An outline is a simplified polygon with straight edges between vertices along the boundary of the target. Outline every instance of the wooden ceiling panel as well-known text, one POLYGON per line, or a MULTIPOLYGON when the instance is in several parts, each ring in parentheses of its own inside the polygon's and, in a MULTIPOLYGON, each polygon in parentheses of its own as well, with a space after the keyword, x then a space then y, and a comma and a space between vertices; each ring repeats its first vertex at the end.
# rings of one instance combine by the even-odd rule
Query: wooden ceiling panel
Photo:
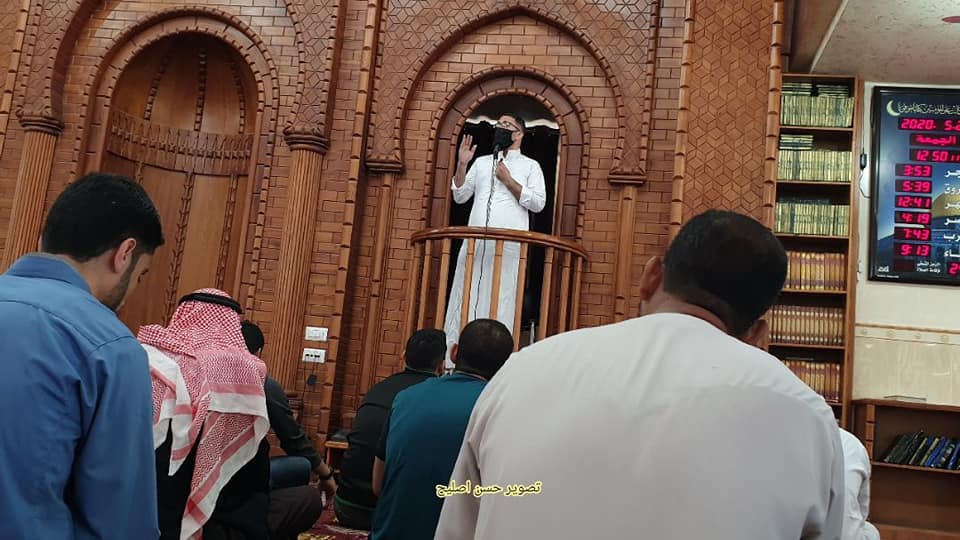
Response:
POLYGON ((922 84, 936 84, 957 85, 960 68, 960 55, 954 54, 960 38, 960 25, 943 22, 944 17, 960 15, 960 2, 953 0, 847 0, 841 15, 813 69, 816 73, 838 73, 858 76, 868 81, 922 84))
POLYGON ((836 13, 843 6, 844 0, 792 0, 788 13, 792 12, 791 30, 789 39, 790 61, 789 71, 799 73, 806 72, 810 70, 821 44, 826 37, 836 13))

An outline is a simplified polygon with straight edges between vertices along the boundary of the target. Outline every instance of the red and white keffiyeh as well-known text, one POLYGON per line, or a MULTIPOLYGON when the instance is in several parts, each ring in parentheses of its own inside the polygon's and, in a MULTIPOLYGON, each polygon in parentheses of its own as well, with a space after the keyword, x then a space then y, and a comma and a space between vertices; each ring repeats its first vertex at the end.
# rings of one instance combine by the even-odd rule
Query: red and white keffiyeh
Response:
MULTIPOLYGON (((169 474, 173 475, 188 457, 202 429, 181 530, 181 539, 198 539, 202 537, 202 527, 212 514, 220 491, 239 469, 255 456, 259 445, 269 428, 264 392, 265 364, 247 351, 242 335, 240 315, 228 307, 206 302, 187 300, 179 305, 167 327, 154 324, 140 328, 138 339, 147 351, 152 376, 154 449, 165 443, 169 431, 173 433, 169 474)), ((229 298, 228 294, 215 289, 204 289, 196 292, 229 298)))

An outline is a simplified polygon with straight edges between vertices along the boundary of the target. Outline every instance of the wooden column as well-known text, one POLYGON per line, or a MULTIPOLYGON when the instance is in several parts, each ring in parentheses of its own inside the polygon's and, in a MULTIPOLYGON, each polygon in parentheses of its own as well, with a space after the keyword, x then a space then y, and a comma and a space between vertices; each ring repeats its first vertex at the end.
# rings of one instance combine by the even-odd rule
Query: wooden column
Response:
POLYGON ((778 172, 778 156, 781 106, 782 70, 782 46, 784 39, 785 6, 781 0, 775 0, 774 7, 772 38, 770 49, 770 63, 768 81, 768 101, 765 131, 765 147, 764 176, 761 223, 768 228, 773 229, 775 218, 776 192, 776 184, 778 172))
POLYGON ((48 188, 57 139, 62 130, 62 124, 55 119, 46 117, 23 117, 20 122, 25 131, 23 149, 20 162, 8 231, 1 267, 5 270, 22 255, 37 250, 43 222, 45 196, 48 188))
POLYGON ((536 334, 536 341, 542 341, 546 336, 546 332, 549 326, 549 321, 550 309, 554 293, 552 282, 554 273, 555 248, 551 246, 547 246, 545 250, 545 258, 543 270, 543 280, 540 304, 540 312, 536 334))
POLYGON ((4 90, 0 98, 0 155, 2 155, 8 129, 8 124, 13 106, 17 76, 19 72, 24 45, 28 15, 30 8, 30 0, 20 0, 21 6, 19 13, 10 60, 4 83, 0 86, 4 90))
POLYGON ((627 313, 630 295, 631 284, 631 271, 634 249, 634 234, 636 217, 635 204, 637 189, 635 185, 625 185, 621 193, 621 200, 618 219, 619 223, 618 227, 620 232, 618 239, 615 273, 615 287, 614 322, 620 322, 630 317, 627 313))
MULTIPOLYGON (((389 234, 392 222, 393 198, 392 190, 396 171, 383 174, 378 195, 378 211, 374 247, 374 256, 364 331, 364 337, 361 342, 363 348, 361 364, 361 393, 364 394, 374 383, 377 364, 376 353, 381 342, 381 335, 383 280, 386 263, 386 254, 389 242, 389 234)), ((410 264, 418 264, 415 260, 410 264)))
POLYGON ((668 245, 675 238, 684 222, 684 205, 689 128, 691 115, 690 106, 691 89, 690 84, 694 52, 695 0, 687 0, 684 17, 683 43, 681 49, 681 66, 679 86, 677 122, 677 129, 675 140, 673 187, 671 200, 668 245))
POLYGON ((522 241, 521 246, 517 287, 517 294, 515 300, 515 306, 514 327, 512 331, 515 344, 515 351, 520 350, 520 335, 522 327, 522 320, 523 300, 525 292, 526 274, 529 244, 522 241))
POLYGON ((285 133, 285 139, 291 150, 291 164, 287 189, 287 203, 284 221, 275 297, 268 361, 270 374, 285 388, 293 388, 295 375, 301 359, 304 340, 304 325, 310 268, 323 161, 328 142, 318 135, 301 133, 285 133))
MULTIPOLYGON (((340 344, 346 337, 343 326, 347 292, 346 287, 350 266, 354 227, 360 207, 357 203, 359 184, 363 175, 363 162, 374 83, 374 69, 377 63, 377 46, 380 29, 380 18, 387 0, 367 0, 364 21, 363 45, 360 59, 350 151, 350 160, 344 195, 344 213, 340 241, 339 264, 335 284, 333 308, 330 319, 327 359, 328 364, 323 374, 324 391, 319 406, 321 413, 330 413, 333 400, 333 391, 340 359, 340 344)), ((400 160, 390 163, 387 172, 393 172, 399 175, 402 170, 400 160)), ((329 417, 326 424, 319 427, 325 433, 329 428, 329 417)), ((424 268, 424 276, 428 273, 424 268)))

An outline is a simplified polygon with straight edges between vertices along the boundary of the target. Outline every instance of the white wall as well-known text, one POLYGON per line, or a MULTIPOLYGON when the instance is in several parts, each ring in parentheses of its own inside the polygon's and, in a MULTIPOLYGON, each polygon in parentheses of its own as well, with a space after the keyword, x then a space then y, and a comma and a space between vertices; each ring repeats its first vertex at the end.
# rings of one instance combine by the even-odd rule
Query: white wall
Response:
MULTIPOLYGON (((869 165, 860 176, 857 279, 856 310, 856 336, 854 346, 854 398, 882 398, 889 395, 906 395, 925 398, 932 403, 960 404, 960 286, 931 286, 872 281, 868 280, 869 234, 871 211, 870 191, 871 171, 869 165)), ((872 163, 871 114, 873 87, 878 86, 902 86, 955 89, 960 87, 867 82, 865 86, 861 146, 868 156, 868 163, 872 163)))

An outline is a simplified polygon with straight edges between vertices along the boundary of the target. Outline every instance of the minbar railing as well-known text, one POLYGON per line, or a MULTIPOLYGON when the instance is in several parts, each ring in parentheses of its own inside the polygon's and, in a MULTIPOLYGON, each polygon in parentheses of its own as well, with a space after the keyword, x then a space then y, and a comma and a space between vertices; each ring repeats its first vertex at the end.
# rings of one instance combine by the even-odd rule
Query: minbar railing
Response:
POLYGON ((548 336, 578 328, 579 324, 579 301, 585 263, 590 262, 587 252, 577 243, 557 237, 534 232, 505 229, 458 226, 425 230, 412 234, 413 256, 408 284, 406 323, 406 336, 421 328, 434 328, 443 329, 447 305, 447 293, 450 285, 451 269, 455 267, 458 253, 454 246, 454 241, 462 241, 461 249, 466 250, 460 328, 464 327, 469 321, 474 261, 479 256, 478 249, 482 242, 492 242, 494 255, 489 318, 497 318, 503 266, 504 247, 511 243, 519 244, 519 261, 512 333, 516 349, 520 348, 522 316, 529 278, 528 271, 538 272, 540 268, 530 268, 534 251, 543 250, 542 283, 539 299, 539 315, 534 338, 538 341, 548 336))

